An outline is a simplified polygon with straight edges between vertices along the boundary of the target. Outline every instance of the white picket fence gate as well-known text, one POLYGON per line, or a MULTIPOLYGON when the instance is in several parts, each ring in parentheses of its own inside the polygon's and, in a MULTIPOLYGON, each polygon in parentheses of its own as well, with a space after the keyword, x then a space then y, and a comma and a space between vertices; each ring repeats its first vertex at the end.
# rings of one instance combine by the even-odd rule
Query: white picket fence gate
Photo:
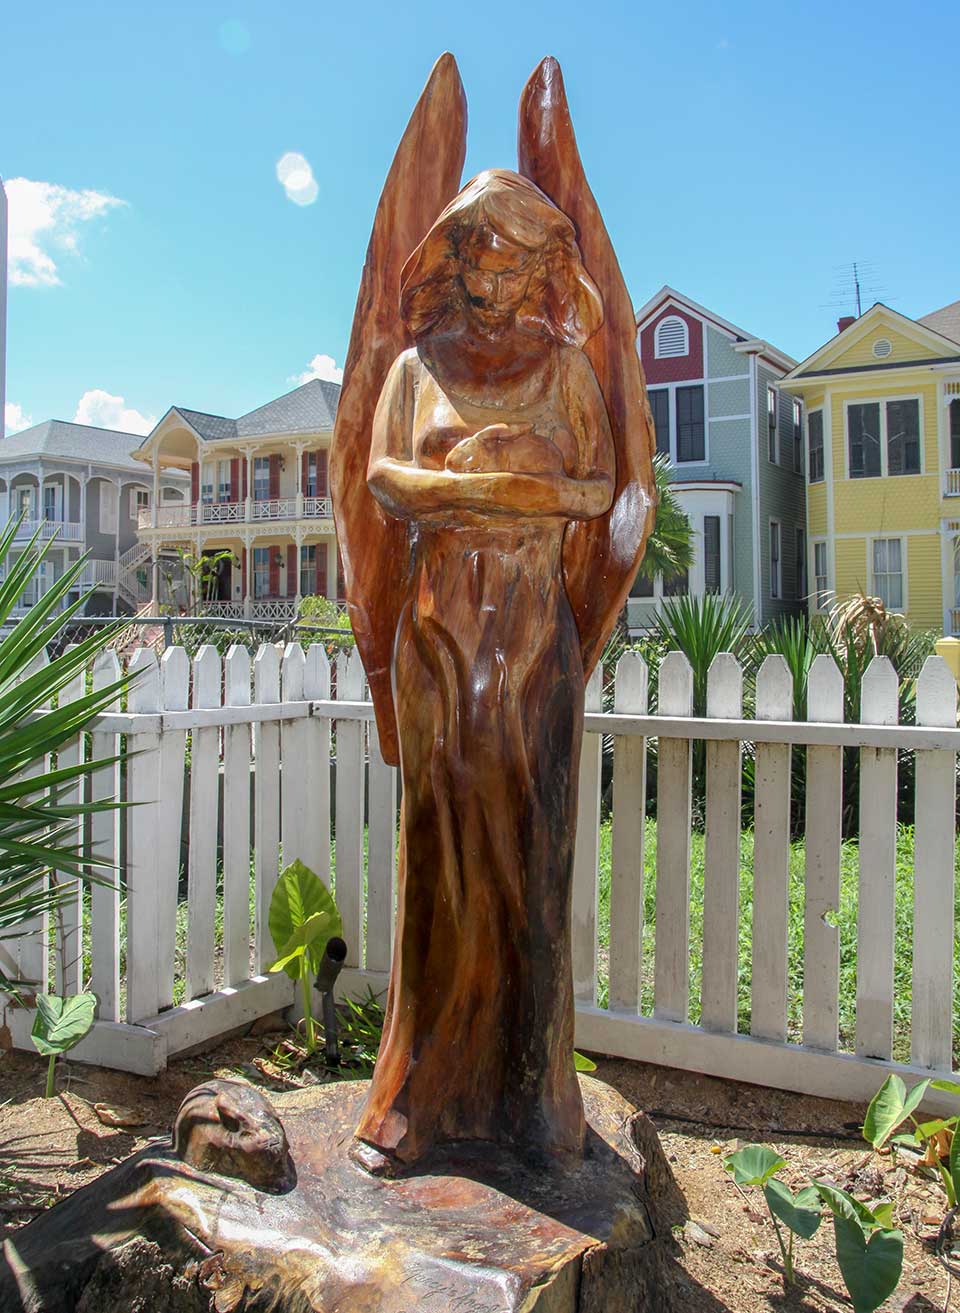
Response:
MULTIPOLYGON (((766 657, 756 679, 756 719, 742 720, 742 671, 732 656, 720 655, 709 672, 707 717, 693 718, 693 679, 686 658, 673 652, 661 663, 657 714, 647 710, 647 669, 638 653, 627 652, 616 668, 614 711, 602 713, 600 671, 588 683, 573 888, 573 962, 579 1048, 811 1094, 865 1101, 891 1070, 907 1080, 952 1075, 956 754, 960 749, 955 681, 940 658, 928 658, 917 684, 917 725, 898 726, 897 676, 887 659, 875 659, 864 678, 861 724, 844 724, 842 676, 828 657, 817 657, 808 676, 808 722, 792 721, 792 679, 782 657, 766 657), (916 792, 911 1063, 893 1062, 897 751, 916 753, 916 792), (842 1051, 838 1032, 840 933, 830 920, 840 898, 842 749, 859 748, 861 776, 855 1051, 842 1051), (805 898, 802 1044, 787 1041, 791 749, 806 748, 805 898), (689 1022, 691 765, 695 740, 706 741, 706 816, 700 1025, 689 1022), (742 744, 756 745, 750 1034, 738 1033, 742 744), (658 740, 653 1014, 641 1015, 647 739, 658 740), (614 741, 608 1006, 598 1006, 598 926, 602 737, 614 741)), ((135 807, 94 817, 87 839, 99 854, 124 866, 125 893, 95 885, 85 899, 79 888, 54 928, 38 925, 12 944, 14 964, 25 977, 63 992, 88 986, 99 997, 98 1021, 72 1057, 142 1074, 161 1072, 168 1059, 296 1002, 289 978, 265 971, 274 952, 267 927, 268 902, 282 865, 298 856, 328 881, 335 853, 335 889, 349 951, 341 985, 349 993, 386 988, 395 916, 397 773, 383 762, 358 653, 338 659, 335 698, 325 651, 292 644, 285 650, 232 648, 225 660, 209 645, 191 663, 183 649, 136 652, 127 710, 103 713, 65 755, 112 756, 124 735, 129 754, 122 793, 135 807), (177 945, 182 829, 188 829, 185 948, 177 945), (331 808, 331 747, 335 733, 335 807, 331 808), (218 890, 218 821, 222 818, 222 883, 218 890), (222 934, 217 934, 218 895, 222 902, 222 934)), ((112 765, 91 776, 91 798, 120 796, 121 770, 112 765)), ((29 1049, 30 1009, 4 1009, 14 1044, 29 1049)), ((94 683, 103 686, 119 673, 110 653, 93 668, 94 683)), ((935 1096, 924 1106, 954 1108, 949 1096, 935 1096)), ((11 941, 0 947, 11 967, 11 941)))

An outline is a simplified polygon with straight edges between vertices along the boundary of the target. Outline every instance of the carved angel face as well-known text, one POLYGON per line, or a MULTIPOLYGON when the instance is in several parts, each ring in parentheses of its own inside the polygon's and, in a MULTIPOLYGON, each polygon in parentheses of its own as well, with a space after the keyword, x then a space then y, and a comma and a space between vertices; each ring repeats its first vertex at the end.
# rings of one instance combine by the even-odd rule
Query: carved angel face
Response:
POLYGON ((468 314, 483 328, 488 329, 503 326, 513 321, 526 296, 531 279, 542 253, 509 242, 486 225, 479 225, 462 246, 459 280, 463 290, 464 304, 468 314))
POLYGON ((522 331, 580 347, 602 323, 602 303, 595 284, 583 268, 572 222, 529 180, 508 170, 489 170, 475 177, 444 210, 405 265, 401 275, 400 313, 414 338, 462 320, 485 334, 499 333, 515 322, 522 331))

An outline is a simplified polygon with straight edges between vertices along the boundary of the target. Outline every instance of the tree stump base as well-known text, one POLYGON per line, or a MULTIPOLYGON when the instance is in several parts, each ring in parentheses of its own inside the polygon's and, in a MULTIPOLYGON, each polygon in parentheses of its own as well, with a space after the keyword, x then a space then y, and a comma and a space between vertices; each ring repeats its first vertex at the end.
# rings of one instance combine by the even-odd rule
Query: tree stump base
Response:
POLYGON ((449 1313, 644 1313, 672 1309, 668 1231, 680 1198, 651 1123, 602 1082, 581 1078, 588 1125, 588 1149, 583 1161, 530 1163, 486 1142, 449 1144, 407 1176, 387 1180, 362 1171, 348 1153, 367 1089, 366 1082, 332 1084, 275 1098, 297 1170, 297 1184, 284 1195, 263 1194, 242 1182, 196 1171, 159 1146, 146 1149, 15 1234, 6 1244, 0 1282, 0 1308, 28 1313, 147 1313, 228 1313, 267 1309, 282 1313, 449 1313))

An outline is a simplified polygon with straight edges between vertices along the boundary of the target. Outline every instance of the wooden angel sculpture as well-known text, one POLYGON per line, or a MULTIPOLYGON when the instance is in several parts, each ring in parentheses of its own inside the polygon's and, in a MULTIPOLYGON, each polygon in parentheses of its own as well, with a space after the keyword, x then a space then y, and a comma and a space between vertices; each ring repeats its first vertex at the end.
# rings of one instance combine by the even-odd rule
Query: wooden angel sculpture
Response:
POLYGON ((384 1035, 357 1140, 358 1157, 373 1170, 396 1173, 445 1141, 480 1138, 535 1153, 581 1153, 585 1118, 573 1063, 574 1011, 571 964, 571 886, 585 679, 596 663, 642 557, 653 509, 652 428, 636 346, 632 307, 599 211, 583 175, 558 65, 545 59, 529 80, 519 108, 519 171, 490 170, 458 190, 465 149, 466 106, 455 60, 445 54, 435 67, 398 149, 379 204, 358 300, 331 456, 333 499, 351 617, 372 692, 383 755, 401 767, 403 792, 396 937, 384 1035))

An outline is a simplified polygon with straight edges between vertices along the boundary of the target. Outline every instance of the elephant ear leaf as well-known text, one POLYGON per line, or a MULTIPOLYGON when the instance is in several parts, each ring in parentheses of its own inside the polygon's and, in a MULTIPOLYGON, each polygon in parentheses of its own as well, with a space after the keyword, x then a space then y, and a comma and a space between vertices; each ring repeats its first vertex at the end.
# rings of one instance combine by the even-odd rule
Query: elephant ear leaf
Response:
POLYGON ((35 1047, 42 1056, 48 1057, 60 1055, 70 1050, 83 1039, 93 1025, 98 998, 92 993, 81 993, 66 997, 48 994, 38 994, 36 998, 37 1008, 31 1035, 35 1047))
POLYGON ((809 1239, 816 1233, 821 1221, 820 1197, 815 1187, 807 1187, 794 1196, 784 1183, 776 1179, 770 1179, 764 1187, 764 1195, 771 1213, 780 1220, 794 1233, 803 1239, 809 1239))
POLYGON ((853 1304, 854 1313, 874 1313, 895 1289, 901 1276, 904 1244, 902 1233, 894 1230, 876 1230, 868 1239, 859 1223, 842 1216, 834 1216, 837 1261, 845 1284, 853 1304))
POLYGON ((723 1165, 725 1169, 732 1173, 736 1184, 763 1187, 782 1168, 786 1166, 786 1162, 779 1154, 763 1145, 749 1145, 725 1157, 723 1165))
POLYGON ((329 938, 342 935, 342 921, 334 900, 321 879, 298 859, 285 868, 272 894, 268 916, 268 925, 279 960, 272 965, 271 970, 283 969, 295 980, 302 974, 298 958, 305 956, 309 970, 317 971, 324 947, 329 938))

